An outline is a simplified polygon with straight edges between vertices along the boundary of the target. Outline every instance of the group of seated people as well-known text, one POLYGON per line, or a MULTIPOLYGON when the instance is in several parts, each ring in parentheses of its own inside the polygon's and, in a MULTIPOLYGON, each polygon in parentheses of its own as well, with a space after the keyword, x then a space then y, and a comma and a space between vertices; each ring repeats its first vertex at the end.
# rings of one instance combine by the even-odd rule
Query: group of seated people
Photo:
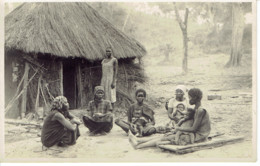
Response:
MULTIPOLYGON (((143 89, 138 89, 135 94, 136 98, 136 102, 129 107, 127 113, 127 121, 113 118, 113 108, 109 100, 103 100, 104 94, 104 88, 100 86, 95 87, 94 94, 94 100, 90 101, 87 108, 87 113, 82 117, 82 121, 89 130, 89 135, 104 135, 112 130, 114 123, 123 129, 128 135, 129 140, 132 146, 136 149, 151 147, 163 144, 185 145, 206 140, 211 130, 210 121, 208 113, 201 105, 202 91, 197 88, 193 88, 188 91, 184 85, 178 85, 175 90, 175 97, 171 98, 165 105, 170 121, 163 126, 155 126, 154 112, 144 101, 146 97, 146 91, 143 89), (157 133, 164 133, 154 137, 145 137, 157 133), (195 108, 190 108, 193 104, 195 108), (189 100, 185 97, 188 95, 189 100)), ((81 120, 80 120, 69 112, 69 105, 66 98, 63 96, 57 96, 53 102, 51 112, 45 119, 42 131, 41 138, 43 146, 50 147, 54 145, 63 146, 71 145, 75 144, 77 139, 80 135, 78 126, 81 124, 81 120)))

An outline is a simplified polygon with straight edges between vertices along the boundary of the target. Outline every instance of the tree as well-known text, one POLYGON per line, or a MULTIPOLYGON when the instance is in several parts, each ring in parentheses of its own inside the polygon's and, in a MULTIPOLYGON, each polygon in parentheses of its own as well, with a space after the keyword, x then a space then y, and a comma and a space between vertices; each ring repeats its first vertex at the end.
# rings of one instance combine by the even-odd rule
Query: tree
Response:
POLYGON ((186 73, 188 72, 188 64, 187 60, 188 54, 188 43, 187 28, 188 16, 189 10, 187 7, 185 11, 184 21, 182 21, 181 16, 180 18, 179 12, 175 3, 174 4, 174 9, 176 17, 177 20, 182 31, 183 39, 183 47, 184 53, 182 65, 183 72, 186 73))
POLYGON ((240 66, 242 54, 242 43, 244 27, 244 15, 242 7, 242 3, 233 3, 232 6, 232 34, 231 49, 230 58, 226 65, 224 66, 229 67, 231 67, 240 66))

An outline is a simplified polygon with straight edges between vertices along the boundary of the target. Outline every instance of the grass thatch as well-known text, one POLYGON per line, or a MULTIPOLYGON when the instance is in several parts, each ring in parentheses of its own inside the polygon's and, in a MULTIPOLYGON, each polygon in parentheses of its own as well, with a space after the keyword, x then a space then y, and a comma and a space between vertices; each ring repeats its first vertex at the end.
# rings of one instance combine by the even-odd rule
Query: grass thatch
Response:
POLYGON ((26 53, 42 53, 62 57, 76 57, 85 58, 91 61, 103 59, 104 57, 106 47, 111 46, 114 52, 114 56, 119 59, 121 58, 142 57, 146 52, 145 48, 137 41, 129 37, 115 27, 104 18, 99 15, 97 11, 96 11, 86 3, 76 3, 68 2, 66 3, 24 3, 5 17, 5 44, 6 48, 10 48, 20 50, 26 53))

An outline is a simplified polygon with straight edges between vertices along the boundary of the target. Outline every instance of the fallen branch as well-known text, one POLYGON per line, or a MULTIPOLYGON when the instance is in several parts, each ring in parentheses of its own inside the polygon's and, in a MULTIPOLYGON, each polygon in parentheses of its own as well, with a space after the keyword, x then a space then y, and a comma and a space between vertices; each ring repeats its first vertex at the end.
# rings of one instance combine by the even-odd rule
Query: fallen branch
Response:
POLYGON ((48 86, 48 84, 45 85, 45 86, 48 93, 48 94, 53 101, 54 99, 54 98, 52 94, 50 92, 48 86))
POLYGON ((236 105, 252 105, 252 103, 209 103, 212 104, 223 104, 236 105))
POLYGON ((167 150, 171 152, 173 152, 179 154, 191 153, 192 152, 201 150, 206 149, 210 149, 226 145, 231 144, 237 143, 243 141, 244 139, 244 137, 227 137, 221 138, 223 137, 220 137, 207 141, 199 143, 196 143, 184 146, 178 145, 159 145, 159 149, 160 148, 164 150, 167 150))
POLYGON ((5 120, 5 123, 9 124, 18 125, 30 126, 34 126, 37 127, 42 128, 42 125, 40 124, 29 122, 29 123, 18 121, 5 120))

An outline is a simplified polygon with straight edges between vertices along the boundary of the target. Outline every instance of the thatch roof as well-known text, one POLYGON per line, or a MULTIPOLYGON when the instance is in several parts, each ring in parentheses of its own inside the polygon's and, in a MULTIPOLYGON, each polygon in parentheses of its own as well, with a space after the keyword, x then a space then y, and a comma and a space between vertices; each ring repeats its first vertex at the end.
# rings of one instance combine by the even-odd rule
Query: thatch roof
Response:
POLYGON ((140 43, 134 39, 129 37, 115 27, 103 17, 99 15, 99 13, 86 3, 66 2, 68 3, 24 3, 6 16, 5 19, 5 47, 20 50, 27 53, 45 53, 61 57, 76 57, 85 58, 89 60, 99 60, 104 58, 105 48, 109 46, 113 47, 114 56, 117 58, 122 58, 139 57, 143 56, 146 52, 145 48, 140 43))

